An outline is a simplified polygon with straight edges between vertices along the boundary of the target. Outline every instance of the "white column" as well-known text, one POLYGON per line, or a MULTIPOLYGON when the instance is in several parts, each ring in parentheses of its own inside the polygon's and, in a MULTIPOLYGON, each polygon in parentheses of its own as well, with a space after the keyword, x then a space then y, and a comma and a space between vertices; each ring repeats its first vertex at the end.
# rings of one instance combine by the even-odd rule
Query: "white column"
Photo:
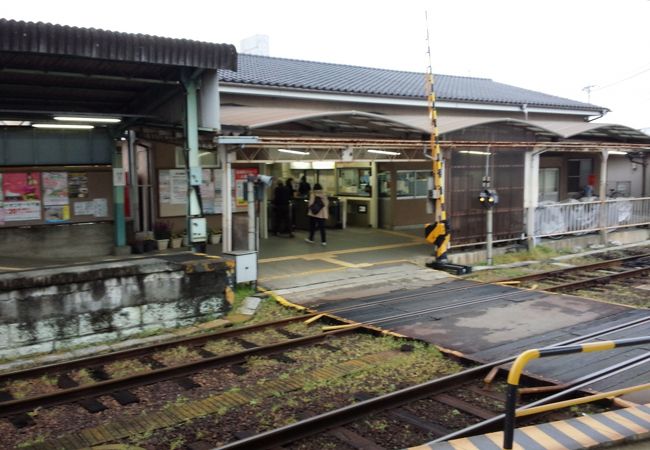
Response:
POLYGON ((223 203, 222 208, 222 252, 229 252, 233 250, 232 241, 232 206, 233 202, 232 193, 233 189, 232 180, 232 168, 231 161, 234 156, 228 153, 225 145, 220 145, 218 150, 222 164, 223 171, 221 191, 222 191, 222 199, 223 203))
POLYGON ((377 164, 374 160, 371 164, 371 177, 370 181, 371 187, 371 195, 369 209, 370 214, 369 223, 372 228, 378 228, 379 216, 379 196, 377 166, 377 164))
POLYGON ((607 231, 605 228, 607 225, 607 206, 606 202, 607 188, 607 172, 608 154, 608 150, 601 150, 601 158, 599 182, 599 190, 600 208, 599 223, 601 244, 606 245, 607 243, 607 231))
POLYGON ((525 155, 524 172, 524 208, 526 212, 526 231, 528 246, 529 250, 535 247, 535 225, 536 219, 535 214, 535 210, 538 204, 539 194, 539 167, 540 153, 534 150, 532 151, 527 151, 525 155))

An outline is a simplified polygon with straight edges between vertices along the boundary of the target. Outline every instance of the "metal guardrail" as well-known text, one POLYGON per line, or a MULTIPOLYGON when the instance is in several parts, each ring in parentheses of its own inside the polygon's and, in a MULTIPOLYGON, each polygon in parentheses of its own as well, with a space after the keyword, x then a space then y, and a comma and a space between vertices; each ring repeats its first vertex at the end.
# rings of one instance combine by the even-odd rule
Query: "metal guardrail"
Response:
POLYGON ((650 197, 642 198, 624 198, 610 199, 603 201, 578 201, 563 203, 542 204, 535 207, 535 237, 545 237, 560 236, 566 234, 584 234, 609 229, 650 224, 650 197))
MULTIPOLYGON (((529 410, 516 411, 516 404, 520 378, 525 366, 532 360, 545 357, 610 350, 615 348, 619 348, 650 343, 650 336, 643 337, 596 342, 558 347, 551 347, 539 349, 530 349, 520 354, 514 362, 509 372, 507 381, 508 385, 505 414, 503 449, 511 450, 513 446, 515 423, 515 418, 537 412, 585 403, 585 399, 578 399, 552 404, 529 410)), ((650 384, 642 385, 587 397, 592 401, 613 396, 621 395, 625 393, 643 389, 650 388, 650 384)))

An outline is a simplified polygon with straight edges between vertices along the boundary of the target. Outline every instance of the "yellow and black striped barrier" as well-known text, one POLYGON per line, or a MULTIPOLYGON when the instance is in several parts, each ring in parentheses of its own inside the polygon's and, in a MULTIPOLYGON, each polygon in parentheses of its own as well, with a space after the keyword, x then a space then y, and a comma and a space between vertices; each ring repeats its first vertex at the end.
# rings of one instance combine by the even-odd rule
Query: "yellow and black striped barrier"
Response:
MULTIPOLYGON (((508 386, 506 404, 504 427, 503 449, 510 450, 513 448, 515 421, 516 417, 532 414, 532 412, 525 410, 517 412, 516 407, 517 396, 521 374, 528 363, 535 359, 547 357, 580 353, 602 351, 625 347, 650 343, 650 336, 598 342, 566 346, 527 350, 519 355, 514 362, 509 372, 507 382, 508 386)), ((578 400, 571 402, 560 402, 554 405, 557 408, 567 406, 574 404, 583 403, 583 401, 578 400)), ((614 393, 621 395, 617 390, 606 394, 611 397, 614 393)), ((604 394, 594 396, 592 400, 596 400, 604 394)), ((547 409, 553 405, 545 405, 547 409)))

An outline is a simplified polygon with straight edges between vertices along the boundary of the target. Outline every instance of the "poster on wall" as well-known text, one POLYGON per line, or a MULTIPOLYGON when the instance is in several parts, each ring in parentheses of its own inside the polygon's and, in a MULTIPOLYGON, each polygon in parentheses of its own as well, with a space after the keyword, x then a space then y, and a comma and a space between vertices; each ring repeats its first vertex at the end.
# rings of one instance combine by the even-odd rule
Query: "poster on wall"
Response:
POLYGON ((200 194, 202 202, 203 210, 204 214, 215 214, 215 186, 212 175, 212 170, 208 169, 202 169, 202 182, 200 188, 200 194))
POLYGON ((73 204, 74 211, 74 215, 76 216, 95 215, 95 210, 94 203, 91 201, 80 201, 82 202, 77 202, 73 204))
POLYGON ((41 220, 41 201, 21 201, 17 202, 11 201, 4 201, 4 210, 5 222, 14 221, 18 221, 41 220))
POLYGON ((106 198, 98 198, 93 200, 94 216, 99 218, 100 217, 107 217, 108 215, 108 203, 106 198))
POLYGON ((37 172, 27 172, 25 173, 7 173, 3 174, 2 181, 4 222, 16 221, 41 220, 41 209, 40 174, 37 172))
POLYGON ((68 185, 67 172, 42 172, 43 196, 43 204, 46 206, 60 206, 69 204, 68 191, 68 185))
POLYGON ((41 196, 40 191, 40 177, 38 172, 29 172, 25 173, 5 173, 2 180, 2 187, 5 201, 11 202, 32 201, 40 200, 41 196))
POLYGON ((254 176, 258 175, 259 171, 257 168, 248 168, 244 169, 234 169, 235 195, 235 204, 236 208, 242 208, 247 206, 246 195, 246 184, 248 176, 254 176))
POLYGON ((186 204, 187 200, 187 178, 185 170, 170 170, 169 173, 170 195, 170 204, 186 204))
POLYGON ((74 199, 85 198, 89 197, 88 181, 88 177, 86 173, 80 172, 75 173, 68 173, 68 191, 69 197, 74 199))
POLYGON ((51 205, 44 207, 44 218, 45 222, 50 223, 59 223, 64 222, 70 220, 70 210, 69 205, 51 205))

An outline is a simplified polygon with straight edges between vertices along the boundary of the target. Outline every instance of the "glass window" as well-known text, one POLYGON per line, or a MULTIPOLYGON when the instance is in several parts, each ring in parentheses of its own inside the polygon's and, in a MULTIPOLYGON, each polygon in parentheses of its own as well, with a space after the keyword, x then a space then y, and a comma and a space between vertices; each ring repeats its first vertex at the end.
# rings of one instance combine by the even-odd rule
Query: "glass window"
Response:
POLYGON ((338 189, 339 195, 360 196, 370 196, 371 190, 371 185, 370 168, 343 168, 338 170, 338 189))
POLYGON ((572 159, 568 161, 568 178, 567 191, 570 193, 574 193, 581 192, 589 183, 589 176, 592 172, 592 159, 572 159))
POLYGON ((427 197, 428 193, 428 180, 430 176, 430 171, 397 171, 396 183, 397 197, 400 198, 418 198, 427 197))

